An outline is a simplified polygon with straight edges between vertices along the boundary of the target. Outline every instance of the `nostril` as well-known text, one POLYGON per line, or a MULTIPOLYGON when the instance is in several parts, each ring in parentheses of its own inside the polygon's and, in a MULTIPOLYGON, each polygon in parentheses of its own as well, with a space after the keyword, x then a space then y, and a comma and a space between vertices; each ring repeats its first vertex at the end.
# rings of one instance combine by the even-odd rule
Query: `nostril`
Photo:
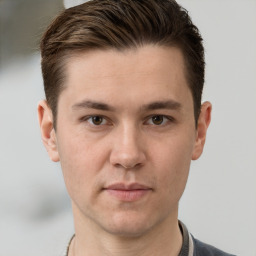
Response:
POLYGON ((123 168, 129 170, 130 169, 134 169, 139 167, 143 164, 142 163, 130 164, 131 165, 126 164, 116 163, 115 166, 119 168, 123 168))
POLYGON ((141 165, 142 164, 138 163, 134 165, 130 165, 128 166, 129 165, 125 166, 127 165, 122 165, 125 169, 129 169, 137 167, 141 165))

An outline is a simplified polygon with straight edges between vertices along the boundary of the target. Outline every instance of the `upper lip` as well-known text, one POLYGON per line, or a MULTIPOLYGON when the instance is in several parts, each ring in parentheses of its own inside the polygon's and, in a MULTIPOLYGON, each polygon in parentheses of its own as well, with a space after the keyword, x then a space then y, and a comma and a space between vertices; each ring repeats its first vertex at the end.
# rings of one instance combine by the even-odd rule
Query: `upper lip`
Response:
POLYGON ((139 183, 133 183, 129 184, 121 183, 115 183, 110 185, 106 187, 105 188, 105 189, 114 190, 147 190, 151 189, 150 187, 139 183))

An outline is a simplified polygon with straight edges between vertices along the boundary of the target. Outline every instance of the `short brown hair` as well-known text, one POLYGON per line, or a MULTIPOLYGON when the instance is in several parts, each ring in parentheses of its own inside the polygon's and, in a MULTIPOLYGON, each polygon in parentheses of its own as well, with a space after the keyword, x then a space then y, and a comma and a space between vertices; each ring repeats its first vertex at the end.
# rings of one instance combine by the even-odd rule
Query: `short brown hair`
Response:
POLYGON ((204 71, 205 67, 204 56, 204 49, 202 43, 202 38, 197 28, 192 22, 186 10, 179 5, 173 0, 92 0, 83 4, 64 10, 51 24, 43 36, 40 47, 42 59, 41 63, 46 97, 48 103, 53 112, 54 124, 56 124, 58 96, 64 88, 65 74, 65 64, 73 53, 97 49, 115 49, 120 51, 131 48, 136 48, 148 44, 152 44, 162 46, 174 46, 180 48, 184 57, 186 68, 185 72, 189 87, 192 93, 194 106, 194 112, 196 124, 200 113, 201 105, 201 98, 204 82, 204 71))

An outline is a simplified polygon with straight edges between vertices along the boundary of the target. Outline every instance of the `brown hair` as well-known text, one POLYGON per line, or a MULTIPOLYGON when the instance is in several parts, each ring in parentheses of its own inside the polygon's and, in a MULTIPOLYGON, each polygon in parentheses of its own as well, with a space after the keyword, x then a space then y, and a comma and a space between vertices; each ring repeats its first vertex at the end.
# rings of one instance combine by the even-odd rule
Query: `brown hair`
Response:
POLYGON ((54 124, 56 124, 58 96, 64 88, 65 74, 65 64, 73 53, 96 49, 115 49, 121 51, 125 49, 140 47, 146 44, 152 44, 162 46, 176 46, 183 52, 186 68, 185 72, 189 87, 193 95, 195 122, 197 122, 201 107, 201 98, 204 82, 204 71, 205 67, 204 56, 204 49, 202 43, 202 38, 197 28, 192 22, 186 10, 179 5, 173 0, 92 0, 83 4, 64 10, 51 24, 43 36, 40 47, 42 59, 41 63, 46 97, 48 103, 53 112, 54 124))

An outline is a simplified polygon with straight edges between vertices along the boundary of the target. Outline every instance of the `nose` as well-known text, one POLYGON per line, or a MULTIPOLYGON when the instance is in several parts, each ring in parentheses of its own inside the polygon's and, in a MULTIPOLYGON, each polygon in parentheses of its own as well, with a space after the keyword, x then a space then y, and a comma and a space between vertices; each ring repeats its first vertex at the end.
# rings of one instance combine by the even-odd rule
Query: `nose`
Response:
POLYGON ((138 128, 134 127, 130 126, 126 126, 120 127, 116 133, 113 141, 113 147, 111 152, 110 159, 111 164, 115 166, 120 168, 130 169, 137 168, 144 165, 146 160, 145 150, 144 149, 143 139, 138 128))

